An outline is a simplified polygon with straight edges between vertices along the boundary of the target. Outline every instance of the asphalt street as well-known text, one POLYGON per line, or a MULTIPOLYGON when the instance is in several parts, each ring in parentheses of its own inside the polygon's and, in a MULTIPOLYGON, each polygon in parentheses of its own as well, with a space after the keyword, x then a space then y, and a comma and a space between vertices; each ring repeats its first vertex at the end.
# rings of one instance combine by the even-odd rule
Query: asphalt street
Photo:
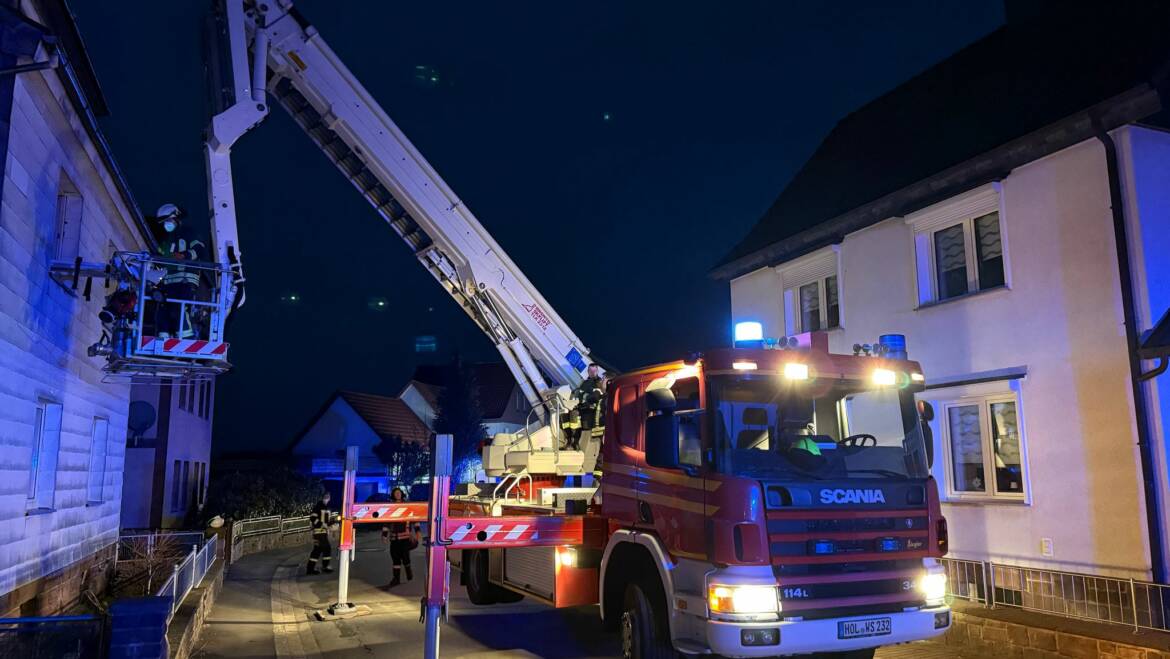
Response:
MULTIPOLYGON (((390 589, 385 587, 391 578, 390 559, 376 533, 360 532, 355 561, 351 563, 350 601, 368 607, 368 614, 345 620, 317 621, 313 614, 337 600, 337 575, 304 576, 308 547, 276 550, 244 557, 230 568, 221 593, 205 623, 194 655, 204 658, 307 659, 323 658, 336 659, 422 657, 423 627, 419 620, 423 551, 414 551, 415 580, 390 589)), ((594 606, 559 610, 526 600, 514 604, 480 607, 471 604, 454 574, 448 622, 441 629, 441 657, 470 659, 542 657, 552 659, 613 658, 621 655, 618 636, 604 631, 594 606)), ((937 659, 957 657, 953 650, 937 644, 923 643, 882 649, 877 656, 886 659, 937 659)))

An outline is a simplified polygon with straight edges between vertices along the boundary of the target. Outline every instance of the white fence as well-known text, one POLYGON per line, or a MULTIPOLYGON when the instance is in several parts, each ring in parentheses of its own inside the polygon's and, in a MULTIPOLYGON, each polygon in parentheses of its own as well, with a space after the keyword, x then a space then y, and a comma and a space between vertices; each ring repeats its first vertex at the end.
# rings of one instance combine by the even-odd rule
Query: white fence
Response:
POLYGON ((195 546, 182 562, 175 566, 172 574, 157 592, 157 596, 172 596, 171 616, 177 610, 188 593, 194 588, 200 585, 208 571, 215 561, 218 547, 218 536, 212 535, 201 547, 195 546))
POLYGON ((999 563, 943 558, 948 578, 948 594, 954 598, 966 600, 992 608, 1001 607, 1016 608, 1064 617, 1132 627, 1135 632, 1141 630, 1170 631, 1170 586, 1149 582, 1008 565, 999 563))

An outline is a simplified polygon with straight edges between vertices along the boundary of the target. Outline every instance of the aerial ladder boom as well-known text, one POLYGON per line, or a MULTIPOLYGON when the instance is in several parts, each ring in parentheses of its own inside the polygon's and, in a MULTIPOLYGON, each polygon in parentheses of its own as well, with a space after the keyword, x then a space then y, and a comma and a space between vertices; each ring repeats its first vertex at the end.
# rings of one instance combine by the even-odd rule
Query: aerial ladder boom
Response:
POLYGON ((211 59, 212 73, 221 75, 220 90, 230 102, 222 102, 209 130, 206 149, 214 239, 220 259, 239 271, 240 252, 231 182, 230 149, 235 141, 263 118, 267 110, 261 82, 405 242, 418 260, 494 343, 534 409, 542 410, 548 423, 561 404, 557 389, 582 383, 588 350, 470 211, 288 0, 254 3, 243 0, 222 0, 219 4, 219 48, 211 59))

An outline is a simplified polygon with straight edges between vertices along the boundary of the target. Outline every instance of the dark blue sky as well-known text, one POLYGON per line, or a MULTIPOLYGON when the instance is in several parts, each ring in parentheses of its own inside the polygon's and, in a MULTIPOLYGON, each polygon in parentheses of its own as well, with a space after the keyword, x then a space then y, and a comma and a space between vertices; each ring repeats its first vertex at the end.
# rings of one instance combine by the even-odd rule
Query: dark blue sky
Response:
MULTIPOLYGON (((708 280, 707 272, 750 228, 836 121, 860 105, 1002 24, 1004 10, 998 0, 913 0, 882 7, 872 2, 398 2, 303 0, 297 6, 588 346, 623 369, 729 341, 728 285, 708 280), (441 82, 420 86, 413 76, 417 65, 433 66, 441 82)), ((494 359, 494 350, 358 194, 277 106, 267 122, 240 142, 233 158, 249 299, 230 327, 235 373, 220 379, 216 402, 216 451, 284 446, 337 387, 396 395, 420 358, 412 351, 418 334, 437 334, 443 347, 476 359, 494 359), (389 311, 370 311, 370 298, 386 298, 389 311), (281 303, 287 293, 297 293, 300 304, 281 303)), ((73 0, 72 5, 113 113, 102 124, 145 211, 169 200, 186 206, 194 218, 207 217, 200 135, 206 121, 199 27, 207 4, 201 0, 73 0)))

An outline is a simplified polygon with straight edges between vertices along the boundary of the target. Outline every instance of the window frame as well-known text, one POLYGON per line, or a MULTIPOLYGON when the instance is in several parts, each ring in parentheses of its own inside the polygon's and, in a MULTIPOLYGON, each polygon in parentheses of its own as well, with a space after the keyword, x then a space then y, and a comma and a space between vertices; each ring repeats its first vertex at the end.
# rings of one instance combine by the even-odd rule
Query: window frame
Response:
POLYGON ((793 335, 809 331, 819 331, 828 332, 843 329, 845 325, 845 298, 842 283, 840 244, 832 245, 808 255, 776 267, 775 271, 780 281, 785 335, 793 335), (814 283, 818 286, 818 316, 822 327, 816 330, 806 330, 803 326, 803 320, 800 299, 800 288, 814 283), (828 292, 827 281, 831 278, 835 278, 837 297, 837 326, 828 327, 828 292))
POLYGON ((1012 288, 1008 237, 1004 198, 1004 182, 994 182, 906 216, 904 221, 912 228, 912 235, 917 303, 916 308, 928 307, 998 290, 1008 290, 1012 288), (962 226, 964 245, 964 261, 966 268, 966 292, 940 299, 939 274, 937 268, 936 233, 956 226, 962 226), (1004 284, 984 289, 979 288, 979 260, 975 237, 974 221, 991 213, 997 213, 1004 284))
POLYGON ((1018 391, 1012 390, 1005 392, 976 394, 948 397, 935 401, 936 411, 935 418, 938 423, 942 452, 946 500, 958 502, 1031 503, 1030 472, 1027 459, 1027 441, 1024 419, 1023 403, 1018 391), (955 407, 979 406, 979 421, 985 488, 982 492, 961 491, 956 488, 949 411, 955 407), (1005 402, 1009 402, 1015 405, 1019 443, 1021 491, 1017 492, 999 492, 994 463, 994 442, 991 431, 991 405, 1005 402))
POLYGON ((831 274, 822 278, 804 283, 785 290, 786 296, 790 291, 793 297, 794 316, 792 320, 793 331, 788 334, 797 334, 809 331, 831 331, 841 328, 841 311, 839 277, 835 274, 831 274), (804 314, 801 302, 800 290, 805 287, 816 283, 818 290, 818 315, 821 327, 815 330, 808 330, 804 328, 803 318, 804 314), (830 326, 828 320, 829 313, 828 308, 828 281, 831 279, 835 280, 838 296, 838 321, 836 325, 830 326))
POLYGON ((55 510, 55 495, 63 420, 63 404, 51 400, 41 399, 36 404, 28 470, 30 480, 26 492, 26 512, 55 510))

